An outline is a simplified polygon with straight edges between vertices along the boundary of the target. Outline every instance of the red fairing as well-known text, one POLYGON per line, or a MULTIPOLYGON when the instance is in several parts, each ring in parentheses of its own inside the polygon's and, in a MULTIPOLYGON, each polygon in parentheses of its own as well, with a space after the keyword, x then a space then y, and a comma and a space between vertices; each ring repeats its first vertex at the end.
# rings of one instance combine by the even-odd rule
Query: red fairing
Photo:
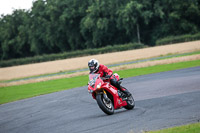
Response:
POLYGON ((117 88, 116 88, 108 83, 104 83, 105 84, 101 87, 106 89, 104 90, 106 90, 111 94, 112 94, 114 101, 114 109, 117 109, 123 106, 126 106, 127 104, 127 102, 126 101, 122 101, 122 97, 121 99, 118 94, 117 88))
POLYGON ((90 74, 90 81, 88 83, 88 88, 89 94, 90 92, 95 100, 96 98, 96 93, 98 93, 100 91, 104 90, 110 93, 112 96, 113 97, 114 109, 118 109, 122 107, 127 105, 127 102, 126 101, 122 101, 122 99, 123 98, 119 97, 118 93, 118 89, 110 84, 109 82, 105 82, 100 78, 100 74, 90 74))

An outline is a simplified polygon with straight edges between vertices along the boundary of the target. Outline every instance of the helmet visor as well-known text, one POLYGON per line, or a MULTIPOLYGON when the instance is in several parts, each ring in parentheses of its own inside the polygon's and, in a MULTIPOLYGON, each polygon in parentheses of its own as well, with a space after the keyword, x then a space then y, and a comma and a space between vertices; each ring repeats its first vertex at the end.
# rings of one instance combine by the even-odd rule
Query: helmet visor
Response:
POLYGON ((89 67, 90 71, 90 72, 94 72, 95 70, 95 66, 91 66, 89 67))

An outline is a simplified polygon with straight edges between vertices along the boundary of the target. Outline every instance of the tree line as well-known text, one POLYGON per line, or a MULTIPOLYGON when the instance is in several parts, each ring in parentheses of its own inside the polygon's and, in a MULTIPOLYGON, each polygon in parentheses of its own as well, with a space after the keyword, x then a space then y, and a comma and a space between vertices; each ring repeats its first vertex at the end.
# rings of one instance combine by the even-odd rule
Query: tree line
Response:
POLYGON ((109 45, 126 44, 124 43, 135 42, 142 43, 148 45, 155 45, 155 41, 160 38, 185 34, 194 34, 200 32, 200 0, 124 0, 35 0, 30 10, 14 10, 11 15, 1 15, 0 20, 0 56, 1 60, 5 60, 17 58, 29 57, 39 55, 54 53, 60 53, 70 51, 103 47, 109 45))

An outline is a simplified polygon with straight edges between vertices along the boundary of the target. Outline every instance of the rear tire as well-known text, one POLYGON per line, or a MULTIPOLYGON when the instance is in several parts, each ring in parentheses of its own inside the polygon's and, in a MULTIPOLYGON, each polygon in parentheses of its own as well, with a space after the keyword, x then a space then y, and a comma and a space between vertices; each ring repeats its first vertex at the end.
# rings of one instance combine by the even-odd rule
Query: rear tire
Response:
POLYGON ((128 97, 127 98, 126 103, 127 101, 127 106, 124 106, 125 109, 130 110, 134 108, 135 106, 135 102, 132 96, 132 95, 128 97))
POLYGON ((104 113, 108 114, 109 115, 115 114, 114 113, 114 108, 113 104, 111 100, 110 101, 109 103, 107 102, 106 101, 103 96, 104 95, 99 94, 96 96, 96 100, 98 105, 104 113))

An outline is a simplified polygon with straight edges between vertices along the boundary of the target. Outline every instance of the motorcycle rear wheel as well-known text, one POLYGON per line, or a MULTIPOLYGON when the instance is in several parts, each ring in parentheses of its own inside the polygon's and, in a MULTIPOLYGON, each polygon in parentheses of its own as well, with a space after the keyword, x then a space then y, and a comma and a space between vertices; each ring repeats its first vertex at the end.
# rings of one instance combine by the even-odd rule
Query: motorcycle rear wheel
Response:
POLYGON ((102 94, 98 94, 96 97, 96 100, 98 105, 104 113, 108 114, 109 115, 115 114, 114 113, 114 107, 112 102, 110 99, 110 102, 106 102, 106 101, 102 94))

